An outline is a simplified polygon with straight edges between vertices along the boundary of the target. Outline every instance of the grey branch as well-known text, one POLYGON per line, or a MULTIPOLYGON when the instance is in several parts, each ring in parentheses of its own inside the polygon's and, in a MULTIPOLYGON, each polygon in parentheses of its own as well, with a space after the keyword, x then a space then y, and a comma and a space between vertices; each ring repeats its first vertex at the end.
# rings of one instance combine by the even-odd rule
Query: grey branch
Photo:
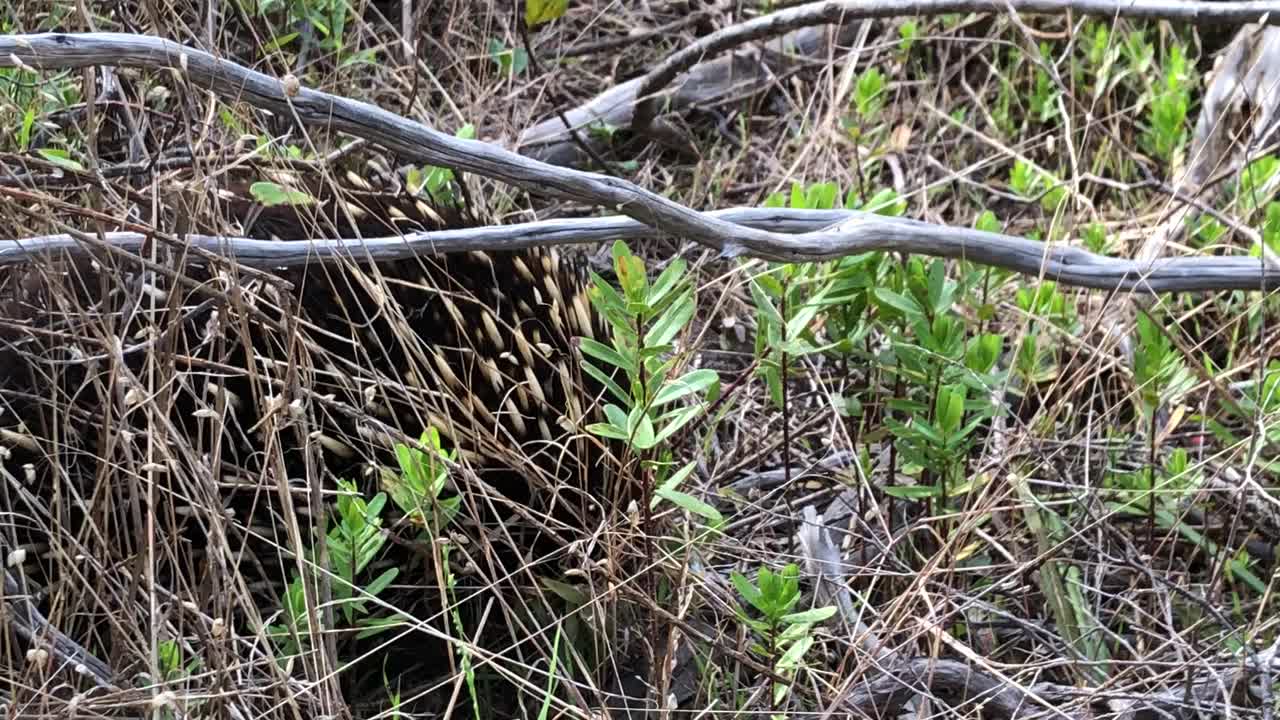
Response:
POLYGON ((0 618, 8 619, 17 634, 37 647, 46 646, 53 659, 90 679, 99 687, 114 688, 113 673, 108 665, 53 626, 38 610, 16 580, 6 570, 0 570, 3 577, 0 610, 0 618))
MULTIPOLYGON (((826 61, 834 45, 847 43, 854 37, 857 23, 848 23, 836 29, 810 27, 795 31, 761 44, 716 59, 698 63, 687 71, 669 91, 645 97, 650 102, 658 101, 667 113, 714 105, 732 98, 742 99, 762 92, 777 82, 779 77, 809 61, 826 61)), ((632 127, 637 103, 637 92, 648 76, 640 76, 611 87, 579 106, 563 112, 573 129, 584 130, 597 123, 618 128, 632 127)), ((578 166, 590 159, 570 136, 560 116, 553 116, 522 131, 516 145, 521 154, 560 166, 578 166)), ((609 143, 598 135, 583 132, 583 141, 601 151, 609 143)))
MULTIPOLYGON (((824 260, 879 249, 971 259, 983 263, 1002 256, 1010 267, 1080 286, 1146 293, 1222 289, 1264 289, 1278 285, 1280 271, 1265 268, 1262 262, 1219 257, 1157 260, 1144 268, 1067 247, 1056 247, 1008 236, 869 215, 853 215, 837 225, 790 235, 733 223, 713 213, 700 213, 625 180, 551 165, 484 142, 453 137, 370 104, 305 88, 287 96, 283 81, 163 38, 111 33, 0 35, 0 67, 26 66, 44 70, 88 67, 101 64, 171 71, 175 77, 230 99, 278 113, 291 114, 304 124, 349 133, 421 162, 450 167, 507 182, 528 191, 610 207, 645 225, 719 249, 727 257, 747 255, 774 260, 797 262, 824 260)), ((1280 8, 1277 2, 1174 2, 1163 4, 1140 0, 1123 4, 1130 14, 1182 6, 1184 16, 1220 20, 1257 16, 1280 8)), ((1023 7, 1101 9, 1101 2, 1076 3, 1036 0, 1023 7)), ((991 3, 956 4, 945 7, 989 8, 991 3)), ((898 12, 910 12, 909 4, 897 4, 898 12)), ((1120 12, 1121 4, 1116 2, 1107 12, 1120 12)))
MULTIPOLYGON (((773 233, 814 235, 830 228, 831 245, 805 259, 823 259, 879 250, 888 250, 967 260, 1081 287, 1110 290, 1117 287, 1149 292, 1178 292, 1260 288, 1264 276, 1260 259, 1245 257, 1164 258, 1145 263, 1101 256, 1068 246, 1053 247, 1029 239, 844 210, 818 211, 789 209, 733 208, 704 214, 714 222, 773 233)), ((432 253, 514 250, 535 246, 585 244, 621 239, 631 241, 653 239, 664 232, 624 216, 560 219, 503 226, 490 226, 365 239, 315 239, 307 241, 280 241, 200 235, 181 236, 190 248, 209 252, 250 267, 277 268, 336 261, 388 261, 432 253)), ((65 235, 50 235, 17 240, 0 240, 0 266, 32 261, 50 253, 91 254, 97 241, 65 235)), ((144 245, 148 236, 134 232, 107 232, 106 241, 117 249, 137 253, 144 245)), ((1275 285, 1278 272, 1267 272, 1268 285, 1275 285)))

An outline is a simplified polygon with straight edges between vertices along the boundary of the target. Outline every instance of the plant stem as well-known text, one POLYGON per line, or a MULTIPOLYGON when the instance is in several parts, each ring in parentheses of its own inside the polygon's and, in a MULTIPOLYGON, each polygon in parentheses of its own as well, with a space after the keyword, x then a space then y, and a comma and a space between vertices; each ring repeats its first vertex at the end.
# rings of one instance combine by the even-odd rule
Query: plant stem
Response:
POLYGON ((784 348, 787 342, 787 328, 788 312, 787 301, 789 290, 789 283, 784 280, 780 306, 782 321, 780 329, 781 340, 784 347, 780 354, 780 378, 783 443, 784 486, 789 487, 791 480, 791 461, 790 418, 788 410, 788 355, 784 348))

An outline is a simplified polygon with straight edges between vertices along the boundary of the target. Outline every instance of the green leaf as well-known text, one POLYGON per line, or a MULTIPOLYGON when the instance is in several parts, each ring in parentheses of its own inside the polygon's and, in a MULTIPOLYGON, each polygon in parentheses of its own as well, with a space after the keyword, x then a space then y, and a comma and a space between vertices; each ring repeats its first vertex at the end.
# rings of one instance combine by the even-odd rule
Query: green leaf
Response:
POLYGON ((621 402, 626 403, 630 403, 632 399, 628 393, 616 382, 607 374, 589 362, 584 361, 582 366, 584 371, 595 379, 600 382, 621 402))
POLYGON ((833 606, 826 606, 783 616, 781 620, 786 623, 792 624, 807 623, 816 623, 824 621, 834 615, 837 609, 833 606))
POLYGON ((628 413, 616 405, 608 404, 604 409, 605 415, 608 421, 617 427, 625 429, 630 427, 630 422, 628 417, 628 413))
POLYGON ((62 149, 44 148, 37 151, 40 155, 53 164, 63 169, 75 172, 85 172, 84 166, 76 160, 72 159, 67 151, 62 149))
MULTIPOLYGON (((812 633, 812 623, 802 622, 801 623, 789 624, 777 635, 775 642, 776 647, 784 647, 799 640, 812 633)), ((778 620, 784 622, 783 617, 778 620)))
POLYGON ((919 485, 912 485, 908 486, 892 486, 884 488, 884 492, 888 495, 902 499, 916 499, 932 497, 937 497, 941 495, 941 487, 934 485, 925 486, 919 485))
POLYGON ((975 373, 982 374, 990 372, 998 361, 1004 340, 1003 335, 992 333, 985 333, 975 337, 966 352, 965 359, 966 366, 975 373))
POLYGON ((625 441, 631 438, 624 428, 608 423, 594 423, 587 426, 587 431, 598 436, 625 441))
POLYGON ((579 342, 583 353, 630 373, 634 373, 638 370, 635 361, 625 357, 615 349, 590 338, 582 337, 579 342))
POLYGON ((629 301, 642 300, 646 295, 647 280, 643 263, 641 259, 633 255, 625 243, 620 240, 615 242, 613 249, 614 268, 625 297, 629 301))
POLYGON ((374 636, 393 628, 401 623, 400 619, 396 617, 384 617, 380 618, 363 618, 358 624, 364 628, 356 634, 356 639, 363 639, 374 636))
POLYGON ((629 422, 628 428, 632 444, 638 449, 648 449, 653 447, 656 443, 654 426, 652 420, 642 407, 637 407, 628 418, 629 422))
POLYGON ((380 515, 385 505, 387 498, 386 494, 380 492, 369 503, 365 511, 365 517, 372 521, 376 520, 380 515))
POLYGON ((278 184, 270 182, 260 181, 252 184, 249 191, 256 201, 265 206, 270 207, 282 205, 309 205, 314 202, 314 198, 302 191, 285 188, 278 184))
POLYGON ((954 434, 960 427, 964 414, 965 388, 961 385, 950 385, 939 389, 939 393, 936 402, 935 415, 937 426, 942 430, 942 434, 949 436, 954 434))
MULTIPOLYGON (((691 461, 662 482, 658 490, 674 490, 689 476, 696 467, 696 463, 691 461)), ((656 508, 659 498, 655 497, 650 501, 650 508, 656 508)))
POLYGON ((694 294, 691 290, 679 298, 673 304, 645 334, 644 343, 647 347, 661 346, 669 343, 687 324, 695 312, 694 294))
POLYGON ((875 297, 882 305, 886 305, 897 310, 907 316, 908 320, 923 317, 924 313, 923 309, 915 299, 885 288, 875 288, 875 297))
POLYGON ((794 209, 809 209, 807 203, 807 198, 804 192, 803 186, 797 182, 793 182, 791 191, 790 206, 794 209))
POLYGON ((1003 225, 992 211, 988 210, 984 210, 975 221, 974 228, 980 231, 1000 234, 1003 230, 1003 225))
POLYGON ((298 36, 299 32, 291 32, 286 34, 276 37, 266 43, 262 46, 262 50, 267 53, 273 52, 277 51, 293 42, 298 36))
POLYGON ((780 369, 776 366, 771 364, 766 366, 761 366, 761 374, 764 375, 770 393, 770 397, 775 406, 781 407, 783 398, 783 389, 780 369))
POLYGON ((567 10, 569 0, 526 0, 525 22, 528 27, 532 28, 538 25, 556 20, 563 16, 567 10))
POLYGON ((157 663, 161 671, 164 675, 168 675, 181 669, 181 649, 175 640, 165 640, 157 644, 157 663))
POLYGON ((940 307, 946 282, 945 263, 941 260, 935 260, 930 267, 928 278, 928 295, 932 308, 935 313, 939 312, 942 308, 940 307))
POLYGON ((593 284, 589 292, 589 298, 592 302, 601 312, 606 314, 610 311, 619 311, 625 309, 626 301, 610 284, 593 271, 589 273, 593 284))
POLYGON ((677 286, 684 274, 687 264, 682 258, 677 258, 661 273, 649 291, 647 302, 651 307, 658 307, 670 291, 677 286))
POLYGON ((805 205, 808 209, 827 210, 834 208, 836 199, 839 194, 839 187, 834 183, 815 183, 808 187, 805 194, 805 205))
POLYGON ((799 668, 802 660, 814 643, 814 639, 811 635, 801 638, 791 645, 778 661, 776 666, 778 670, 787 670, 799 668))
POLYGON ((750 284, 751 293, 757 309, 764 317, 767 322, 777 327, 781 327, 784 323, 783 318, 764 289, 763 278, 753 278, 750 284))
POLYGON ((656 495, 691 513, 702 517, 710 522, 714 528, 723 524, 723 515, 712 506, 686 493, 660 486, 655 492, 656 495))
POLYGON ((372 581, 364 590, 368 595, 376 597, 392 583, 398 574, 399 568, 393 567, 387 569, 372 581))
POLYGON ((767 606, 763 606, 763 596, 761 590, 755 586, 743 575, 733 570, 730 577, 732 583, 739 593, 742 598, 755 608, 767 614, 766 610, 767 606))
POLYGON ((675 380, 665 383, 658 392, 652 403, 652 407, 659 407, 693 393, 699 393, 708 388, 718 379, 718 374, 712 369, 698 369, 690 372, 675 380))
POLYGON ((801 337, 815 317, 826 305, 826 295, 831 288, 828 284, 801 306, 798 311, 794 311, 792 318, 787 322, 787 338, 791 340, 801 337))
POLYGON ((540 581, 544 587, 567 602, 572 607, 580 607, 586 604, 588 597, 586 593, 578 587, 561 581, 548 578, 541 578, 540 581))
POLYGON ((681 409, 665 415, 659 421, 664 421, 670 418, 653 439, 653 447, 661 443, 683 427, 703 410, 697 405, 681 409))

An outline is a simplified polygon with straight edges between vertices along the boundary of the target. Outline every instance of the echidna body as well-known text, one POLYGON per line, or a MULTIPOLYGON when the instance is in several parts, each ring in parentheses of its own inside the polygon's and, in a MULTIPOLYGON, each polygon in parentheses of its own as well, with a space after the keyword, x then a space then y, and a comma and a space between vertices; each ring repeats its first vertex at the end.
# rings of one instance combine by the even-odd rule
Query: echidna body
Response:
MULTIPOLYGON (((7 285, 6 297, 40 333, 10 340, 21 369, 0 383, 9 412, 0 417, 0 429, 40 449, 30 453, 12 441, 5 469, 34 476, 43 495, 68 482, 61 492, 99 500, 59 523, 80 523, 106 512, 131 525, 130 483, 98 488, 109 467, 136 467, 150 439, 163 438, 162 463, 173 470, 147 481, 168 483, 158 496, 175 511, 159 513, 199 556, 209 533, 224 534, 240 547, 265 546, 262 551, 216 561, 246 563, 291 549, 288 516, 306 517, 329 506, 338 478, 356 481, 369 495, 380 490, 380 469, 396 467, 395 446, 434 426, 465 460, 454 479, 457 492, 494 488, 502 498, 478 498, 474 507, 494 509, 489 521, 519 526, 518 503, 554 528, 581 523, 601 508, 598 466, 603 447, 582 429, 597 397, 573 361, 576 336, 600 336, 603 328, 588 302, 582 261, 549 248, 509 252, 432 255, 388 263, 324 264, 274 273, 288 284, 213 271, 186 258, 169 258, 182 283, 109 259, 67 263, 60 274, 30 267, 25 284, 7 285), (104 327, 121 339, 123 365, 76 359, 100 356, 104 327), (153 288, 146 312, 137 312, 137 287, 153 288), (225 509, 230 522, 216 531, 205 518, 225 509), (93 309, 80 316, 63 311, 72 307, 93 309), (85 337, 85 347, 75 347, 67 338, 85 337)), ((425 205, 420 199, 354 186, 302 181, 315 202, 305 207, 261 207, 251 200, 247 181, 205 195, 169 197, 163 212, 185 214, 180 225, 192 232, 219 232, 234 217, 244 235, 289 240, 318 236, 367 237, 466 223, 462 214, 425 205)), ((262 575, 275 594, 289 569, 240 567, 248 575, 262 575)), ((225 582, 205 575, 215 559, 205 558, 188 582, 225 582)), ((127 542, 115 550, 122 561, 141 550, 127 542)))

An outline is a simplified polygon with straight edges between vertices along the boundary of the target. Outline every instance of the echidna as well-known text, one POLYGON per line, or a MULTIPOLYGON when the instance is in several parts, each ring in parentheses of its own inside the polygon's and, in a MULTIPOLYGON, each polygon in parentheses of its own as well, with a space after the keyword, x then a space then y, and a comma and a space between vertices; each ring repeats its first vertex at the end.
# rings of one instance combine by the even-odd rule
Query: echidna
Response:
MULTIPOLYGON (((49 541, 39 528, 75 528, 89 555, 132 568, 150 541, 138 526, 141 507, 150 514, 158 533, 179 543, 156 561, 159 581, 206 598, 215 612, 235 581, 258 578, 263 594, 278 597, 289 573, 288 511, 302 517, 324 508, 338 478, 354 480, 371 493, 380 489, 378 467, 395 466, 392 445, 434 426, 464 455, 475 476, 458 476, 459 492, 495 487, 501 497, 473 500, 504 528, 494 539, 544 546, 509 548, 517 562, 546 551, 549 534, 580 527, 607 502, 596 464, 606 450, 582 429, 596 397, 573 361, 575 336, 600 336, 604 327, 588 302, 583 261, 548 248, 513 252, 440 255, 387 263, 330 264, 257 275, 212 270, 193 258, 161 255, 172 276, 113 258, 30 267, 8 275, 0 292, 21 321, 0 329, 0 342, 19 369, 0 380, 2 465, 12 476, 29 478, 31 500, 14 509, 37 519, 14 536, 38 546, 49 541), (207 546, 236 548, 233 557, 202 557, 207 546), (144 478, 120 476, 113 467, 133 473, 140 466, 160 469, 144 478)), ((294 182, 315 200, 310 205, 264 207, 251 200, 248 177, 194 194, 167 197, 159 216, 189 232, 225 232, 230 217, 245 236, 291 240, 314 236, 370 237, 468 222, 461 212, 428 205, 403 193, 371 190, 359 178, 340 184, 303 178, 294 182)), ((77 574, 54 557, 29 569, 39 583, 77 574)))

